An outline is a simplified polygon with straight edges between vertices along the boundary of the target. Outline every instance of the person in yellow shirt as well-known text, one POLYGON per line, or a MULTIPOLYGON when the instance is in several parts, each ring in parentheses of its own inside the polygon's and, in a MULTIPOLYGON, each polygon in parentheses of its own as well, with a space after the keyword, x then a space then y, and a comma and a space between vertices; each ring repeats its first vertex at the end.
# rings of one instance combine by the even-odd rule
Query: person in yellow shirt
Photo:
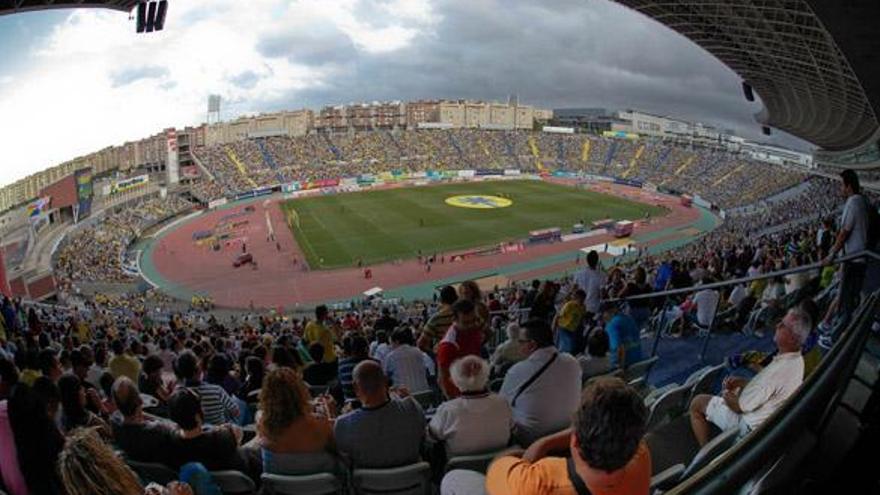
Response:
POLYGON ((555 318, 554 327, 556 331, 556 345, 560 352, 566 352, 572 355, 576 355, 584 351, 584 341, 582 333, 582 327, 586 309, 584 302, 586 297, 586 292, 582 289, 577 289, 571 294, 569 298, 555 318))
POLYGON ((92 338, 92 334, 91 330, 88 325, 84 320, 79 320, 76 325, 77 335, 81 343, 87 343, 91 342, 92 338))
POLYGON ((324 350, 323 363, 336 363, 337 357, 334 342, 334 337, 333 333, 325 324, 329 313, 328 309, 325 305, 321 305, 315 308, 316 320, 308 323, 305 328, 304 333, 304 338, 310 345, 316 343, 321 344, 324 350))
POLYGON ((141 363, 135 356, 130 353, 130 349, 127 349, 121 340, 114 340, 111 345, 114 356, 109 360, 108 365, 109 370, 115 379, 124 375, 136 383, 138 382, 141 369, 141 363))

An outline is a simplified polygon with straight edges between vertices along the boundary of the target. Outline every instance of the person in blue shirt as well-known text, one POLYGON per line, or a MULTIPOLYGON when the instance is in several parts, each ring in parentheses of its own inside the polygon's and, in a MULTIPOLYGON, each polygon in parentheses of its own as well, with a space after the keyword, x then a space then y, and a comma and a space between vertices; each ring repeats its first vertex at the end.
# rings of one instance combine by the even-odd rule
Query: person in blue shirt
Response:
POLYGON ((609 338, 609 354, 611 366, 624 368, 642 360, 642 353, 639 329, 632 317, 620 311, 617 303, 607 303, 603 308, 603 318, 605 322, 605 330, 609 338))
POLYGON ((657 274, 655 278, 654 291, 661 291, 666 290, 668 284, 672 276, 673 269, 672 265, 669 260, 664 260, 658 269, 657 274))

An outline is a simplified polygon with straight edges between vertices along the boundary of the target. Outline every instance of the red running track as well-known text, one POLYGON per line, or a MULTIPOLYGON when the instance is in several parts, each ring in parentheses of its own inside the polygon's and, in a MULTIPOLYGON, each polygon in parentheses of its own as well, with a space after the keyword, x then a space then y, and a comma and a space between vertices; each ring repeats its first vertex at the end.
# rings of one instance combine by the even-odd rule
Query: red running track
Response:
MULTIPOLYGON (((192 242, 192 235, 195 231, 212 229, 223 216, 244 210, 244 204, 203 214, 165 233, 156 241, 152 254, 152 263, 167 282, 202 295, 210 295, 218 306, 240 308, 248 307, 293 309, 300 306, 354 298, 373 287, 379 286, 386 290, 456 277, 483 270, 495 269, 615 240, 611 235, 596 236, 574 241, 530 246, 523 252, 471 258, 456 263, 434 264, 429 274, 417 260, 407 260, 399 264, 388 263, 370 266, 373 278, 365 280, 363 270, 355 267, 342 269, 309 271, 303 268, 304 257, 287 225, 278 203, 282 198, 271 198, 266 208, 263 201, 253 201, 254 211, 240 218, 249 220, 246 247, 259 265, 255 270, 249 265, 233 268, 233 260, 241 251, 241 246, 224 247, 217 252, 192 242), (273 241, 267 241, 268 229, 264 218, 267 208, 280 250, 273 241)), ((700 217, 699 210, 681 206, 678 199, 624 186, 603 183, 594 185, 592 189, 643 202, 662 205, 670 209, 669 214, 637 227, 637 234, 686 226, 700 217)))

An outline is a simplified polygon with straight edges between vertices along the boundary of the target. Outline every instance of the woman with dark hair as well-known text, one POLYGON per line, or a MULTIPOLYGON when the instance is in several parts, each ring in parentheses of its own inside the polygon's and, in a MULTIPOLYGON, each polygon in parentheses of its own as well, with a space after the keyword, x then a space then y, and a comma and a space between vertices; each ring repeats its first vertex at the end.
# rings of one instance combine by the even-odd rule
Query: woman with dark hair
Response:
POLYGON ((18 463, 27 487, 26 493, 33 495, 55 495, 61 492, 61 485, 55 469, 56 462, 64 442, 64 437, 57 427, 53 416, 49 414, 50 406, 47 402, 47 396, 57 394, 57 387, 48 379, 44 377, 35 381, 35 385, 48 391, 48 394, 38 393, 35 389, 21 383, 15 386, 8 401, 8 409, 9 421, 15 442, 18 463))
POLYGON ((173 391, 172 387, 166 385, 163 380, 162 375, 164 364, 163 360, 157 355, 150 355, 144 361, 138 384, 138 388, 140 392, 154 397, 158 400, 160 404, 167 404, 168 399, 173 391))
POLYGON ((30 307, 27 314, 27 319, 28 327, 31 333, 35 335, 39 335, 42 331, 42 325, 34 307, 30 307))
POLYGON ((112 440, 112 433, 106 422, 86 408, 87 399, 85 389, 79 379, 75 375, 67 374, 59 379, 58 386, 62 409, 62 416, 61 425, 65 432, 70 432, 77 428, 86 427, 95 427, 105 440, 112 440))
POLYGON ((294 370, 301 370, 304 365, 298 353, 299 352, 292 351, 287 347, 278 345, 272 348, 272 369, 276 369, 284 367, 290 368, 294 370))
POLYGON ((477 283, 472 280, 468 280, 461 283, 458 291, 459 299, 465 299, 470 301, 474 304, 477 315, 481 322, 480 329, 484 335, 484 339, 488 337, 490 318, 489 308, 484 302, 482 293, 477 283))
POLYGON ((238 393, 238 397, 248 403, 257 403, 258 397, 249 395, 253 392, 259 390, 262 386, 265 372, 263 360, 255 356, 250 356, 245 360, 244 367, 246 373, 246 377, 244 382, 240 388, 238 393))
POLYGON ((544 281, 541 285, 540 289, 533 302, 529 312, 529 318, 535 318, 550 322, 553 318, 555 314, 555 299, 556 289, 555 284, 551 281, 544 281))
POLYGON ((209 360, 206 375, 206 382, 220 386, 230 395, 236 394, 241 386, 240 381, 230 374, 231 368, 230 362, 226 356, 218 353, 213 355, 209 360))

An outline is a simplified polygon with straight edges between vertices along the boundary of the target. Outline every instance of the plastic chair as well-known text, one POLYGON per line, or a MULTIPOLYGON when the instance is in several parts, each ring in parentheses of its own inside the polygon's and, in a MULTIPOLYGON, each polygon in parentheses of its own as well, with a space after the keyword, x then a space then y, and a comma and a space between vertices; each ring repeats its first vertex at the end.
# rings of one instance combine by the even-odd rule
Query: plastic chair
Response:
POLYGON ((462 469, 474 471, 485 474, 492 461, 497 457, 508 455, 512 455, 519 452, 524 452, 520 447, 511 447, 481 454, 464 455, 452 457, 447 462, 444 468, 444 474, 456 469, 462 469))
POLYGON ((420 462, 413 464, 394 468, 378 469, 355 469, 352 474, 352 483, 355 494, 360 495, 376 494, 413 495, 427 495, 431 493, 431 465, 426 462, 420 462))
POLYGON ((210 471, 211 476, 216 485, 221 489, 224 495, 236 495, 251 494, 256 492, 256 485, 250 477, 241 472, 233 470, 224 470, 222 471, 210 471))
POLYGON ((157 463, 147 463, 139 462, 127 459, 126 463, 138 476, 145 483, 154 482, 163 486, 178 479, 178 473, 165 465, 157 463))
POLYGON ((623 371, 623 377, 626 382, 632 382, 641 378, 646 379, 649 374, 651 369, 655 365, 659 358, 656 356, 634 363, 626 367, 623 371))
POLYGON ((710 368, 700 375, 693 385, 688 400, 688 405, 698 394, 710 394, 714 391, 714 387, 717 382, 720 375, 724 372, 725 368, 724 363, 710 368))
POLYGON ((667 490, 672 487, 683 481, 710 463, 734 445, 739 434, 739 428, 733 428, 719 434, 706 444, 699 451, 686 467, 684 464, 677 464, 652 477, 651 482, 651 487, 652 491, 655 489, 667 490))
POLYGON ((263 472, 271 474, 298 476, 324 472, 344 475, 346 470, 338 458, 328 452, 288 453, 281 454, 272 452, 266 449, 261 449, 261 455, 263 463, 263 472))
POLYGON ((685 406, 684 402, 687 399, 692 387, 686 384, 671 389, 664 393, 651 404, 650 411, 646 426, 646 431, 651 431, 669 418, 672 418, 681 413, 685 406))
POLYGON ((417 392, 411 394, 411 397, 417 401, 425 411, 437 406, 436 394, 431 390, 427 390, 425 391, 417 392))
POLYGON ((325 495, 343 493, 343 484, 337 477, 330 473, 319 473, 307 475, 294 476, 265 473, 261 475, 262 489, 262 493, 269 495, 325 495))

